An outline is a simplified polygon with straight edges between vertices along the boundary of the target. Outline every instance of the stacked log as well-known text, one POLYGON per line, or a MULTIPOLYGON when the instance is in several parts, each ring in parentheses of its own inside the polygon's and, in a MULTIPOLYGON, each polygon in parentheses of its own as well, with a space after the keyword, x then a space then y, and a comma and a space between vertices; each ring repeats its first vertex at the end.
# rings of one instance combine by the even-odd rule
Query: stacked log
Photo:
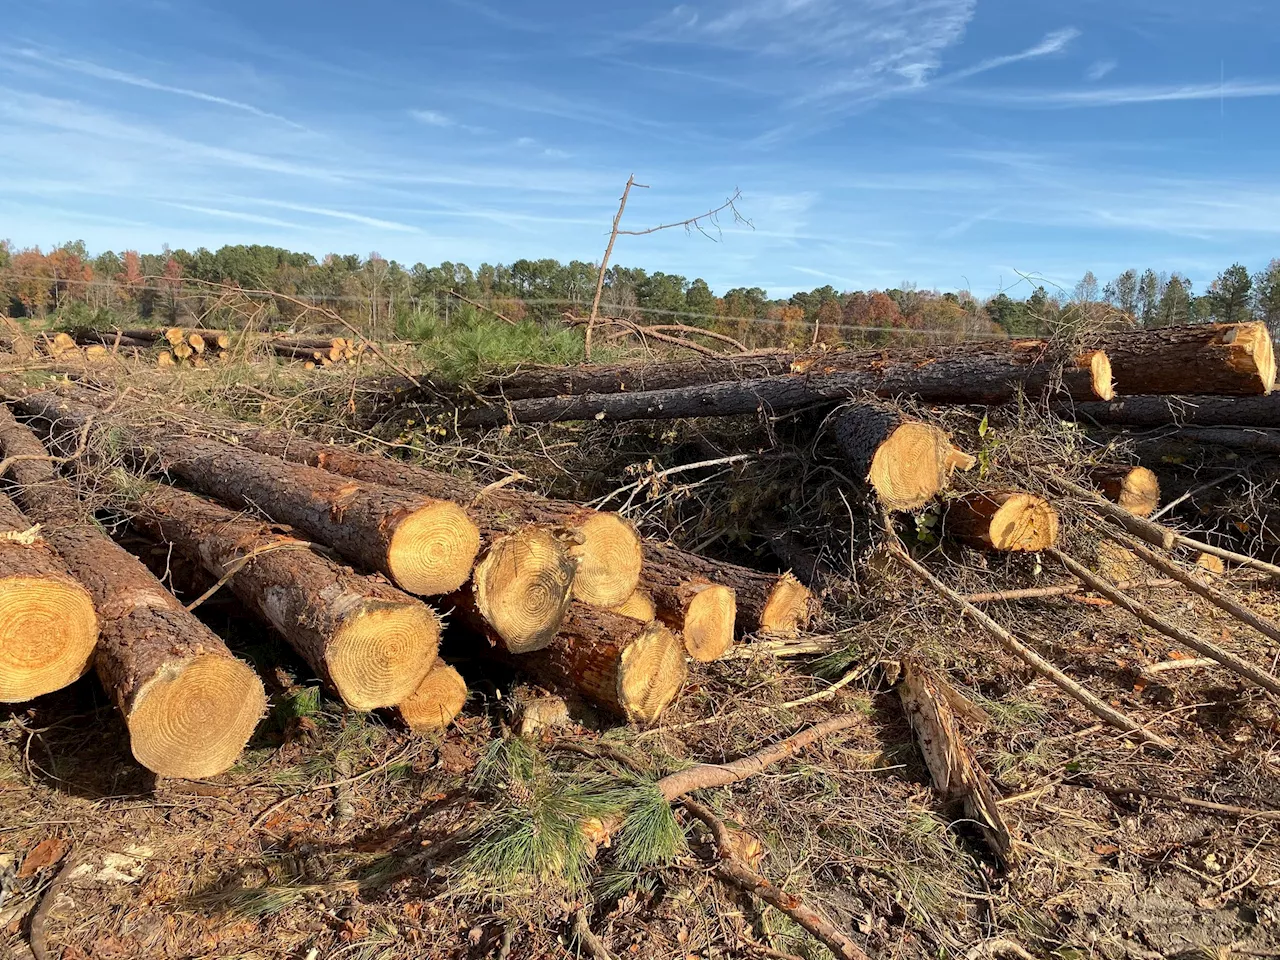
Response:
POLYGON ((218 774, 234 764, 264 712, 266 700, 261 681, 249 666, 233 656, 224 643, 169 593, 141 562, 81 517, 80 501, 55 471, 45 447, 4 408, 0 406, 0 446, 9 465, 7 476, 18 485, 16 495, 27 516, 42 524, 42 534, 58 552, 72 575, 86 588, 98 613, 100 633, 94 663, 99 679, 126 721, 132 754, 143 765, 161 775, 198 779, 218 774))
POLYGON ((351 709, 364 710, 392 706, 408 698, 435 664, 441 627, 435 612, 418 600, 398 590, 379 577, 360 574, 316 553, 312 544, 189 493, 155 484, 129 486, 135 523, 151 535, 170 544, 218 578, 228 577, 228 587, 263 619, 270 623, 351 709))
POLYGON ((1150 469, 1141 466, 1103 465, 1090 469, 1089 474, 1091 482, 1100 489, 1107 498, 1138 517, 1148 517, 1158 508, 1160 497, 1160 485, 1157 477, 1150 469))
POLYGON ((86 673, 91 665, 99 630, 93 601, 40 530, 8 498, 0 494, 0 702, 22 702, 65 687, 86 673))
POLYGON ((944 521, 944 531, 951 537, 979 549, 1002 552, 1039 552, 1056 544, 1059 524, 1057 511, 1043 498, 1023 492, 1006 490, 970 494, 949 502, 944 521))
MULTIPOLYGON (((480 545, 478 529, 458 504, 354 480, 341 479, 324 470, 288 463, 278 458, 214 440, 129 424, 119 418, 109 418, 113 438, 126 444, 129 455, 139 462, 152 461, 155 467, 205 493, 239 509, 261 510, 278 522, 287 523, 367 569, 379 571, 409 593, 432 597, 455 590, 468 580, 480 545)), ((77 436, 90 424, 98 431, 104 422, 96 408, 48 393, 28 395, 18 402, 29 414, 47 424, 51 433, 77 436)))
POLYGON ((396 706, 394 712, 400 721, 413 732, 419 734, 433 734, 443 730, 462 712, 468 693, 466 682, 455 668, 438 658, 411 694, 396 706))

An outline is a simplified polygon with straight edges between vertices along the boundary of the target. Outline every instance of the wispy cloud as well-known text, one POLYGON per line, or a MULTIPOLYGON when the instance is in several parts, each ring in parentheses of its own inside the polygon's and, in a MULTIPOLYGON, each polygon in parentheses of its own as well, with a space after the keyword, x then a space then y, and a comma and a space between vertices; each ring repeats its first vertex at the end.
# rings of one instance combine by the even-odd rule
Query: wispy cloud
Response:
POLYGON ((157 202, 172 207, 219 218, 270 226, 301 230, 305 228, 300 224, 275 218, 237 211, 166 200, 158 200, 157 202))
POLYGON ((418 227, 394 221, 386 220, 329 208, 261 198, 241 198, 248 202, 298 212, 337 219, 397 232, 420 232, 418 227))
POLYGON ((1039 43, 1020 52, 989 58, 940 78, 939 82, 957 81, 1019 62, 1038 58, 1058 53, 1064 50, 1080 35, 1080 31, 1072 26, 1048 33, 1039 43))
POLYGON ((81 60, 63 58, 45 54, 30 47, 7 51, 7 55, 16 56, 45 65, 91 77, 149 90, 171 94, 222 106, 281 123, 300 130, 307 130, 308 128, 287 118, 241 101, 189 88, 161 83, 148 78, 81 60))
POLYGON ((438 111, 422 109, 413 109, 408 112, 412 117, 420 122, 431 126, 444 127, 450 127, 455 125, 455 121, 446 115, 438 111))
POLYGON ((1097 60, 1089 66, 1085 74, 1085 78, 1090 81, 1096 81, 1101 79, 1111 73, 1117 67, 1117 61, 1113 59, 1097 60))
POLYGON ((1171 85, 1153 85, 1065 90, 978 90, 956 91, 954 95, 966 101, 1012 106, 1069 108, 1074 107, 1103 107, 1150 103, 1267 97, 1280 96, 1280 81, 1229 81, 1224 83, 1171 85))

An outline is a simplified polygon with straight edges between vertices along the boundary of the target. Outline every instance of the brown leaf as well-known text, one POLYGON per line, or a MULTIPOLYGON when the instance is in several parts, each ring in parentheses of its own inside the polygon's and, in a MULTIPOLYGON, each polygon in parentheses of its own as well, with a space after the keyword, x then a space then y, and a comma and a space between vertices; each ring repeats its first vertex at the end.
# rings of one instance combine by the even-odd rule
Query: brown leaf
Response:
POLYGON ((54 837, 40 842, 27 854, 17 874, 18 878, 25 878, 33 876, 40 870, 57 863, 64 855, 69 845, 67 841, 54 837))

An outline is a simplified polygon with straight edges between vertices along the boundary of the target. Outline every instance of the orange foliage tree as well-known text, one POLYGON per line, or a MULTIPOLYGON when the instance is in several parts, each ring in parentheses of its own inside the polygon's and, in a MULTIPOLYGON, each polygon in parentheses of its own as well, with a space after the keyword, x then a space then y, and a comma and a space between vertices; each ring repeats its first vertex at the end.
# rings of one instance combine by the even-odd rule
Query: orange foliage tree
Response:
POLYGON ((118 283, 122 286, 124 294, 127 298, 137 299, 142 292, 145 285, 145 277, 141 265, 141 258, 137 251, 127 250, 122 253, 122 268, 115 278, 118 283))
POLYGON ((25 315, 37 317, 43 316, 53 299, 53 273, 47 258, 37 246, 13 254, 5 284, 5 291, 11 298, 21 302, 25 315))

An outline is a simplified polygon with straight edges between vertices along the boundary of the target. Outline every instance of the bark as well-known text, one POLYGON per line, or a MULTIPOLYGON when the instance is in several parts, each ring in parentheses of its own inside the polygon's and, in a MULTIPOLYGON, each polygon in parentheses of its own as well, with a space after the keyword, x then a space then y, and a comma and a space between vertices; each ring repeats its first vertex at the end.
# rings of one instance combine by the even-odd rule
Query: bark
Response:
POLYGON ((555 692, 576 695, 615 716, 637 723, 652 723, 678 694, 687 674, 683 645, 666 627, 657 622, 643 624, 627 617, 584 604, 573 604, 559 634, 547 648, 510 659, 517 668, 555 692))
POLYGON ((7 459, 19 456, 33 458, 11 461, 7 476, 19 485, 15 494, 29 517, 42 523, 45 535, 93 599, 99 617, 100 635, 94 664, 102 684, 125 718, 135 759, 150 769, 167 777, 201 778, 220 774, 235 762, 266 708, 264 686, 250 667, 234 657, 224 643, 168 592, 143 564, 90 523, 83 522, 76 494, 58 477, 43 445, 0 405, 0 444, 7 459))
POLYGON ((298 465, 226 443, 171 430, 134 426, 118 416, 102 415, 95 408, 46 393, 27 396, 20 403, 24 410, 48 423, 53 433, 78 432, 91 416, 100 416, 94 428, 103 435, 108 424, 117 443, 122 438, 133 460, 148 461, 200 491, 239 509, 260 510, 276 521, 289 524, 361 566, 384 573, 407 592, 430 596, 455 590, 468 579, 479 547, 479 531, 457 504, 359 481, 339 478, 324 470, 298 465))
POLYGON ((945 432, 931 425, 910 419, 894 406, 882 402, 866 400, 852 403, 838 411, 831 424, 838 448, 848 460, 850 470, 856 478, 867 481, 885 508, 896 511, 909 511, 924 506, 946 487, 952 467, 952 447, 945 432))
POLYGON ((970 494, 952 501, 948 505, 944 521, 944 529, 947 535, 978 549, 1015 552, 1036 552, 1056 544, 1058 529, 1058 515, 1051 505, 1040 497, 1015 491, 996 491, 970 494))
POLYGON ((1275 381, 1275 363, 1271 338, 1264 322, 1237 324, 1204 324, 1120 333, 1102 337, 1098 345, 1110 358, 1117 391, 1122 394, 1212 394, 1245 396, 1270 394, 1275 381))
POLYGON ((91 598, 36 526, 6 497, 0 493, 0 702, 23 702, 69 685, 89 671, 98 634, 98 621, 91 598))
POLYGON ((1268 428, 1280 428, 1280 392, 1264 396, 1235 397, 1203 396, 1126 396, 1108 402, 1087 402, 1061 408, 1059 412, 1068 418, 1107 424, 1143 426, 1167 425, 1210 426, 1234 426, 1268 428))
POLYGON ((192 494, 152 484, 132 497, 136 523, 147 533, 173 545, 179 552, 197 561, 215 578, 229 577, 228 585, 240 600, 274 627, 347 705, 359 711, 392 706, 409 696, 436 661, 440 630, 437 615, 422 602, 394 588, 380 577, 361 575, 314 552, 312 544, 192 494))
POLYGON ((989 404, 1007 402, 1023 392, 1029 395, 1063 392, 1075 399, 1107 399, 1111 393, 1101 385, 1105 356, 1090 354, 1082 370, 1074 357, 1065 367, 1038 340, 1033 347, 1022 341, 1007 348, 981 346, 945 354, 914 356, 909 354, 879 355, 858 361, 814 362, 801 373, 622 394, 593 394, 514 401, 502 407, 479 408, 462 414, 457 420, 461 427, 485 427, 514 422, 530 423, 581 420, 675 419, 693 417, 730 416, 840 402, 869 392, 880 397, 912 396, 927 402, 989 404))
POLYGON ((640 590, 650 599, 657 618, 682 635, 686 651, 697 661, 707 662, 721 658, 728 652, 734 639, 736 619, 736 594, 734 588, 685 573, 682 569, 661 563, 651 557, 642 570, 640 590))
POLYGON ((722 585, 734 590, 737 611, 736 633, 743 634, 789 635, 804 629, 817 611, 817 605, 808 589, 790 574, 770 574, 733 564, 704 557, 667 544, 645 541, 645 566, 652 569, 663 567, 684 578, 722 585))

